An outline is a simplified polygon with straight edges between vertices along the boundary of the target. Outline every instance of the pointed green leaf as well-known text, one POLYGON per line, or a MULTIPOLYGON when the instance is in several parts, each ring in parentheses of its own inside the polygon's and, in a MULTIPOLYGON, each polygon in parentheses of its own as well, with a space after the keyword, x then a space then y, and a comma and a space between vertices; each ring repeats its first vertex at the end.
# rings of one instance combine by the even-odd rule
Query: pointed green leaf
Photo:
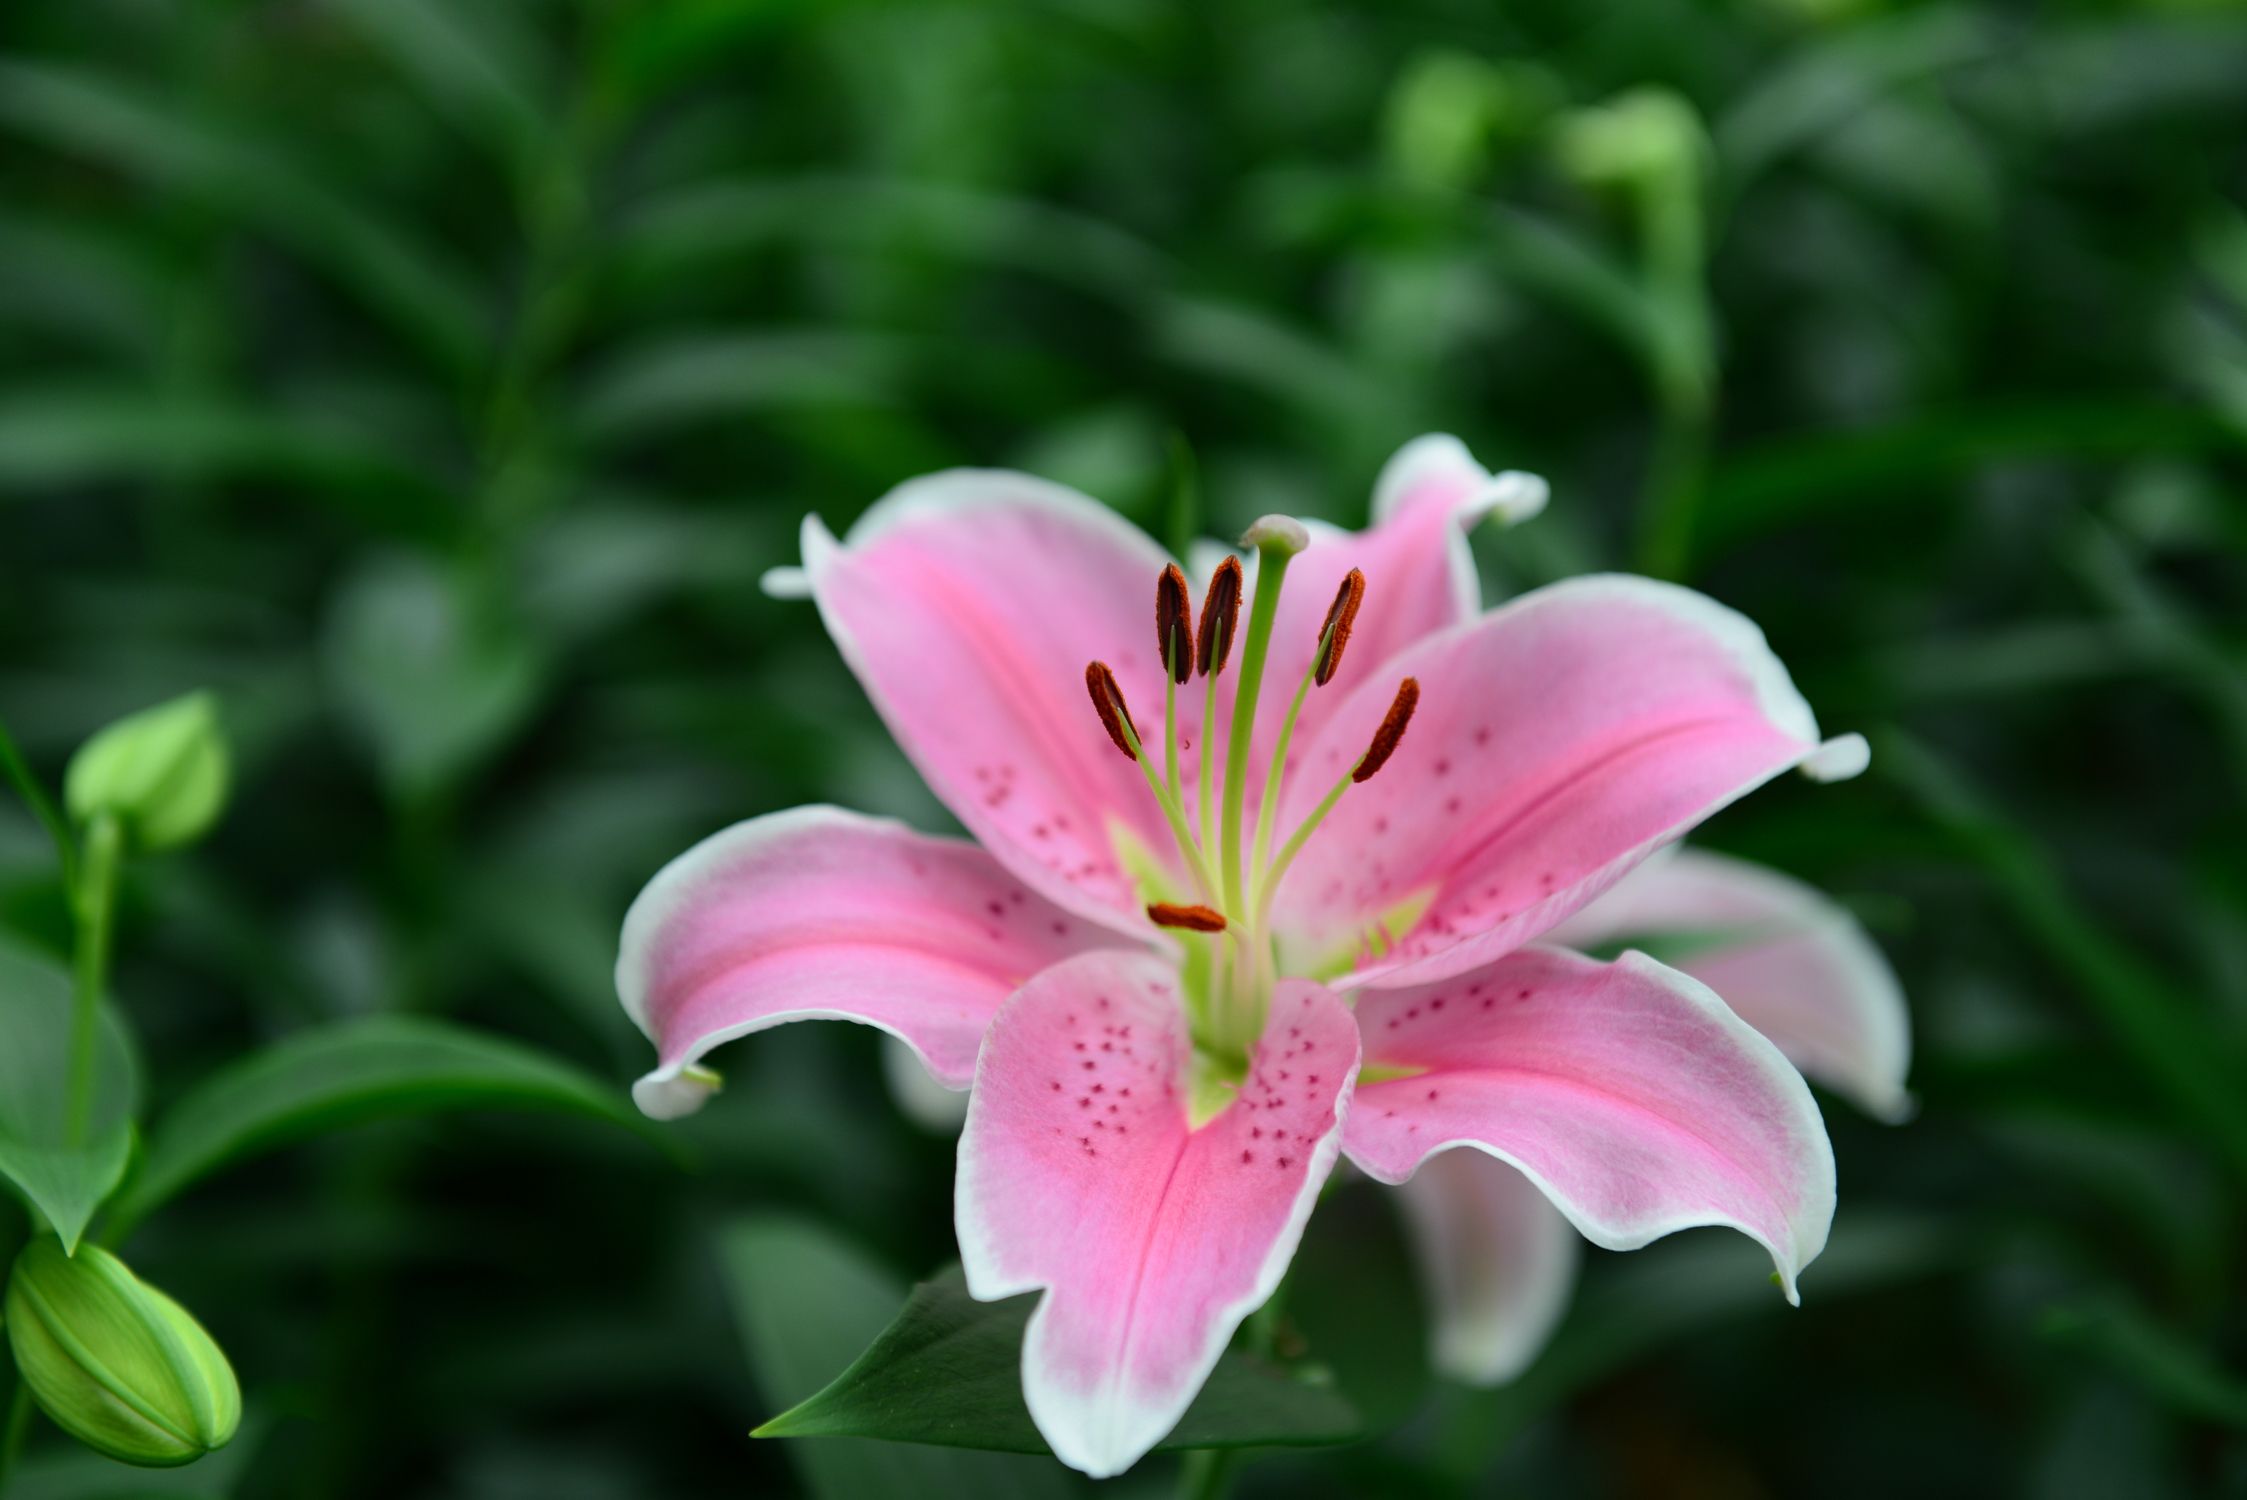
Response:
MULTIPOLYGON (((915 1288, 904 1308, 867 1350, 823 1390, 759 1427, 755 1436, 848 1436, 1018 1452, 1048 1452, 1030 1417, 1021 1392, 1021 1343, 1035 1296, 985 1304, 970 1297, 957 1267, 915 1288)), ((1161 1449, 1268 1446, 1315 1446, 1352 1441, 1364 1431, 1356 1410, 1335 1390, 1240 1353, 1228 1352, 1161 1449)))
MULTIPOLYGON (((720 1242, 721 1266, 759 1390, 770 1401, 798 1400, 815 1392, 830 1373, 877 1337, 906 1290, 904 1282, 833 1231, 807 1221, 778 1217, 738 1221, 727 1229, 720 1242)), ((946 1494, 1054 1496, 1069 1492, 1069 1482, 1057 1466, 1022 1457, 846 1439, 798 1446, 790 1451, 812 1492, 823 1500, 848 1500, 875 1494, 946 1494)))
POLYGON ((196 1181, 239 1157, 366 1121, 454 1109, 493 1108, 561 1110, 645 1128, 614 1087, 519 1043, 429 1019, 391 1016, 345 1022, 289 1038, 203 1080, 174 1106, 151 1133, 142 1164, 113 1207, 120 1232, 196 1181))
POLYGON ((96 1209, 117 1185, 130 1160, 139 1082, 128 1037, 114 1012, 103 1009, 90 1126, 79 1143, 68 1138, 66 1084, 68 1078, 73 982, 61 964, 0 938, 0 1174, 48 1220, 66 1247, 74 1248, 96 1209))

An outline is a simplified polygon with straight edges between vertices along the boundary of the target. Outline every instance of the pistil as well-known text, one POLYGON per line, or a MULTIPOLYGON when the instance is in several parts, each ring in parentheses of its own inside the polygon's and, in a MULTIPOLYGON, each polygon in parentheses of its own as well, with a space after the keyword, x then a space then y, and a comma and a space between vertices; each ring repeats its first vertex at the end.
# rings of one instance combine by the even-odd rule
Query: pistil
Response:
POLYGON ((1243 800, 1262 678, 1278 602, 1289 562, 1308 545, 1308 534, 1299 522, 1281 516, 1267 516, 1251 527, 1242 540, 1257 549, 1258 565, 1255 590, 1230 729, 1222 821, 1224 893, 1228 909, 1238 910, 1244 907, 1241 843, 1243 800))

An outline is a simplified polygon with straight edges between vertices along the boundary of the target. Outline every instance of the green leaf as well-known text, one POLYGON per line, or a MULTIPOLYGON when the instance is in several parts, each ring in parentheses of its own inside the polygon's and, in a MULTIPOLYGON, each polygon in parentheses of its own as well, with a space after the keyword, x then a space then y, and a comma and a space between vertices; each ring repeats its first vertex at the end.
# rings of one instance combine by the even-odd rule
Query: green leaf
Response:
POLYGON ((20 489, 55 489, 119 481, 275 481, 393 534, 429 535, 450 524, 453 501, 439 483, 401 463, 385 449, 337 426, 222 398, 154 394, 127 387, 60 388, 44 381, 39 387, 0 391, 0 498, 20 489))
MULTIPOLYGON (((996 1303, 978 1302, 968 1294, 962 1273, 955 1267, 916 1287, 904 1308, 866 1351, 824 1389, 760 1426, 754 1435, 768 1437, 850 1436, 1015 1452, 1049 1452, 1032 1422, 1021 1392, 1021 1343, 1036 1298, 1030 1295, 996 1303)), ((1235 1351, 1225 1354, 1192 1406, 1159 1448, 1314 1446, 1352 1441, 1365 1433, 1359 1413, 1337 1392, 1235 1351)))
POLYGON ((138 1078, 129 1039, 114 1011, 104 1006, 96 1060, 95 1086, 89 1127, 81 1143, 69 1142, 66 1123, 73 985, 67 970, 41 955, 0 938, 0 1173, 52 1226, 67 1248, 74 1248, 92 1216, 118 1184, 131 1158, 134 1117, 138 1106, 138 1078))
POLYGON ((2247 1381, 2223 1369, 2209 1355, 2118 1297, 2050 1308, 2039 1330, 2055 1343, 2083 1350, 2122 1373, 2135 1384, 2183 1413, 2237 1429, 2247 1430, 2247 1381))
POLYGON ((1875 741, 1874 765, 1913 796, 1928 816, 1978 862, 2026 936, 2043 950, 2054 972, 2071 985, 2116 1047, 2118 1061, 2135 1066, 2224 1160, 2234 1176, 2247 1181, 2247 1093, 2242 1093, 2223 1031, 2202 1005, 2079 908, 2043 848, 1990 805, 1970 782, 1917 740, 1892 730, 1875 741))
POLYGON ((367 205, 345 194, 346 176, 302 166, 270 136, 236 135, 193 115, 178 97, 161 97, 91 72, 25 63, 0 64, 0 126, 54 150, 89 156, 159 186, 188 193, 231 212, 327 272, 456 373, 477 369, 488 348, 488 320, 473 282, 367 205))
MULTIPOLYGON (((1579 1392, 1673 1343, 1754 1316, 1777 1317, 1788 1309, 1771 1282, 1769 1255, 1739 1236, 1715 1233, 1689 1236, 1620 1259, 1605 1276, 1588 1279, 1550 1345, 1524 1375, 1507 1386, 1463 1394, 1451 1404, 1440 1443, 1446 1467, 1463 1479, 1478 1475, 1530 1423, 1579 1392)), ((1805 1295, 1825 1299, 1878 1289, 1955 1266, 1964 1258, 1957 1237, 1910 1217, 1858 1214, 1838 1220, 1828 1247, 1805 1276, 1805 1295)))
POLYGON ((670 433, 679 427, 768 410, 881 404, 897 389, 906 363, 907 345, 886 335, 808 332, 690 335, 627 354, 591 378, 577 415, 588 441, 596 445, 628 442, 670 433))
POLYGON ((391 1016, 349 1021, 292 1037, 206 1078, 178 1102, 151 1133, 140 1169, 115 1202, 116 1237, 193 1183, 240 1157, 375 1119, 471 1108, 552 1109, 611 1120, 637 1130, 644 1127, 615 1090, 577 1069, 514 1041, 429 1019, 391 1016))
MULTIPOLYGON (((725 1231, 720 1242, 722 1268, 758 1388, 768 1399, 792 1401, 814 1394, 828 1374, 880 1335, 889 1312, 907 1292, 904 1282, 836 1233, 814 1223, 779 1216, 738 1221, 725 1231)), ((840 1500, 883 1494, 1061 1495, 1072 1487, 1064 1474, 1052 1465, 1023 1458, 847 1439, 795 1446, 790 1450, 814 1495, 840 1500)))
POLYGON ((2131 396, 2102 400, 2028 403, 1916 416, 1883 426, 1859 427, 1773 439, 1723 462, 1712 476, 1700 517, 1697 551, 1703 560, 1785 526, 1852 512, 1873 513, 1901 525, 1908 503, 1932 508, 1949 502, 1940 482, 1995 464, 2030 459, 2139 459, 2150 453, 2184 454, 2238 449, 2241 434, 2211 413, 2131 396))
POLYGON ((400 554, 375 558, 345 584, 333 609, 325 645, 332 688, 348 720, 370 746, 391 788, 410 799, 443 789, 500 747, 535 706, 547 672, 544 657, 508 610, 470 576, 416 555, 400 554))
POLYGON ((1385 1432, 1401 1424, 1419 1407, 1431 1380, 1426 1337, 1429 1317, 1421 1296, 1421 1273, 1414 1264, 1399 1215, 1397 1194, 1363 1181, 1335 1193, 1319 1205, 1284 1288, 1284 1323, 1301 1342, 1309 1365, 1330 1372, 1336 1386, 1360 1414, 1367 1433, 1385 1432))
POLYGON ((465 134, 481 143, 520 180, 525 180, 556 133, 546 117, 540 80, 547 71, 530 31, 510 24, 511 6, 460 6, 436 0, 330 0, 342 13, 465 134))

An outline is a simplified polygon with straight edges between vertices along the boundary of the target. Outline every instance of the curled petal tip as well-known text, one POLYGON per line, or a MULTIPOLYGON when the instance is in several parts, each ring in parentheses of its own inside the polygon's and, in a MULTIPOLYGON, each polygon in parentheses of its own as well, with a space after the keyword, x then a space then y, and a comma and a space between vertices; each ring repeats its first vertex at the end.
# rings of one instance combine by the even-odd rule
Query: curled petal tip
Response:
POLYGON ((767 569, 760 577, 759 585, 761 592, 770 598, 781 600, 803 600, 811 597, 810 577, 806 569, 795 565, 783 565, 767 569))
POLYGON ((1850 733, 1830 738, 1817 747, 1800 765, 1801 772, 1812 780, 1827 783, 1850 779, 1862 773, 1869 766, 1870 747, 1862 734, 1850 733))
POLYGON ((723 1085, 717 1072, 706 1068, 690 1066, 679 1070, 661 1069, 636 1081, 632 1089, 633 1102, 650 1120, 667 1121, 683 1118, 697 1112, 723 1085))
POLYGON ((1310 543, 1309 531, 1300 521, 1285 515, 1271 514, 1259 518, 1242 534, 1241 545, 1245 548, 1277 551, 1291 556, 1305 551, 1310 543))
POLYGON ((1549 485, 1542 477, 1522 471, 1508 470, 1493 476, 1474 502, 1475 510, 1495 516, 1501 524, 1511 526, 1531 519, 1544 510, 1549 498, 1549 485))

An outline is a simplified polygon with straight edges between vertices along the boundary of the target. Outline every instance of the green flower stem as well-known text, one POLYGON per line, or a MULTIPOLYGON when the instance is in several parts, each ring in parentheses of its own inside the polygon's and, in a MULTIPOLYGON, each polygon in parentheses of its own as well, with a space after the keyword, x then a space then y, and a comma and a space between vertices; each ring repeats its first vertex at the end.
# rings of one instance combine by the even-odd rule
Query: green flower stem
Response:
POLYGON ((1280 593, 1292 554, 1282 547, 1260 546, 1254 598, 1242 653, 1242 663, 1228 745, 1225 796, 1222 827, 1225 910, 1232 914, 1244 909, 1241 841, 1243 804, 1249 756, 1266 657, 1280 593))
POLYGON ((1179 1500, 1219 1500, 1229 1492, 1237 1463, 1238 1449, 1190 1449, 1185 1455, 1179 1483, 1179 1500))
POLYGON ((75 977, 68 1083, 67 1141, 74 1146, 82 1143, 90 1125, 101 997, 106 987, 118 869, 123 851, 123 828, 112 813, 97 813, 87 828, 83 859, 73 899, 77 927, 75 977))
POLYGON ((0 768, 47 832, 55 847, 66 885, 75 885, 76 854, 68 823, 33 775, 4 723, 0 721, 0 768))
POLYGON ((7 1411, 4 1429, 0 1429, 0 1495, 5 1493, 28 1434, 32 1413, 32 1400, 29 1388, 19 1377, 7 1411))

